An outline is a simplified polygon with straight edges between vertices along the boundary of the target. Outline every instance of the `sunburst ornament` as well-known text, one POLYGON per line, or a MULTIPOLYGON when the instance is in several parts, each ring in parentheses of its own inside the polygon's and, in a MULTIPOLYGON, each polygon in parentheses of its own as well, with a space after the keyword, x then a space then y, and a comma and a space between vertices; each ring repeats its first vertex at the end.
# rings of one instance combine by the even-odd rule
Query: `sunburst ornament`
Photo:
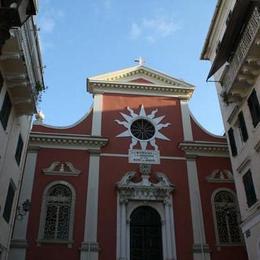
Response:
POLYGON ((125 121, 114 120, 119 124, 124 126, 127 130, 116 136, 119 137, 131 137, 131 141, 130 148, 131 150, 139 141, 142 151, 146 150, 148 143, 156 150, 158 150, 158 146, 156 144, 156 139, 167 140, 167 141, 171 140, 161 133, 160 132, 161 129, 169 126, 171 123, 160 123, 166 116, 155 117, 155 115, 158 111, 158 109, 154 110, 149 114, 147 115, 143 105, 142 104, 138 115, 131 108, 127 107, 128 112, 129 111, 130 115, 124 114, 125 113, 120 113, 125 120, 125 121))

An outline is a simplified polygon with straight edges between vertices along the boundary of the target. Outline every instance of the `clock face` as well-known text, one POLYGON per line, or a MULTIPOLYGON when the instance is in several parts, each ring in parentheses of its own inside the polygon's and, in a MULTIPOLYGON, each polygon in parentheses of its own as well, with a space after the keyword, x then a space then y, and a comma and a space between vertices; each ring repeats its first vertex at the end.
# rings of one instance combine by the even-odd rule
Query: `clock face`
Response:
POLYGON ((145 119, 138 119, 134 121, 133 121, 130 127, 131 134, 137 139, 140 140, 148 140, 153 138, 155 134, 155 126, 149 121, 145 119))

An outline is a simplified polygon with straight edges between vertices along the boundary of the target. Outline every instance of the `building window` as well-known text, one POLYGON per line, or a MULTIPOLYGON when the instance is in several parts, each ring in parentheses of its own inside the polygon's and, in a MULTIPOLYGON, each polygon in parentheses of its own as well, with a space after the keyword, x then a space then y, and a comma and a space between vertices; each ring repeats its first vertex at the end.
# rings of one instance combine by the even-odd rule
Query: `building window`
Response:
POLYGON ((237 149, 235 140, 234 136, 234 132, 232 128, 231 127, 228 131, 228 135, 231 149, 232 156, 236 156, 237 154, 237 149))
POLYGON ((68 184, 64 182, 60 182, 59 184, 55 184, 50 186, 45 192, 44 196, 42 214, 40 234, 40 239, 47 241, 61 241, 68 242, 72 240, 72 234, 73 216, 75 200, 75 193, 73 188, 68 184))
POLYGON ((238 126, 240 131, 241 137, 244 142, 246 142, 248 138, 248 134, 244 118, 244 116, 242 112, 242 110, 238 115, 238 126))
POLYGON ((6 92, 2 107, 0 113, 0 120, 4 129, 5 131, 6 129, 12 106, 10 98, 8 92, 6 92))
POLYGON ((141 206, 134 210, 130 218, 130 260, 150 259, 163 260, 162 249, 162 239, 161 222, 161 218, 156 210, 148 206, 141 206))
POLYGON ((23 148, 23 141, 21 135, 19 135, 18 141, 16 149, 15 158, 18 165, 20 164, 22 154, 23 148))
POLYGON ((241 234, 239 226, 237 205, 235 196, 231 191, 221 190, 216 193, 213 200, 217 234, 217 239, 220 244, 241 243, 241 234))
POLYGON ((254 128, 256 126, 260 120, 260 107, 259 103, 255 89, 254 89, 248 99, 248 104, 252 120, 254 128))
POLYGON ((248 170, 243 177, 243 182, 245 190, 247 201, 248 207, 250 207, 255 204, 257 200, 255 190, 253 181, 251 172, 252 171, 248 170))
POLYGON ((13 182, 11 181, 10 181, 6 198, 3 214, 3 217, 7 223, 9 223, 11 215, 13 204, 13 202, 15 194, 15 186, 13 182))
POLYGON ((0 72, 0 92, 1 94, 1 89, 2 91, 4 81, 1 71, 0 72))

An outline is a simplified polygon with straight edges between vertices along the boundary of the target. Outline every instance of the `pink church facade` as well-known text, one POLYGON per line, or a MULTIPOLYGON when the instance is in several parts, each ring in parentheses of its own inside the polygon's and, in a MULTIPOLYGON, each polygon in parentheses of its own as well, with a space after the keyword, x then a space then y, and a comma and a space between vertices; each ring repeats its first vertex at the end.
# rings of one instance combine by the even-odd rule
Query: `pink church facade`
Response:
POLYGON ((189 111, 188 104, 194 90, 194 86, 144 66, 140 65, 134 67, 90 78, 87 82, 88 91, 93 94, 93 105, 89 113, 73 126, 61 128, 44 125, 39 119, 34 125, 30 137, 30 141, 20 201, 28 199, 32 202, 30 213, 16 222, 9 259, 30 260, 57 259, 84 260, 156 260, 247 259, 239 227, 239 216, 227 145, 225 137, 212 135, 200 126, 189 111))

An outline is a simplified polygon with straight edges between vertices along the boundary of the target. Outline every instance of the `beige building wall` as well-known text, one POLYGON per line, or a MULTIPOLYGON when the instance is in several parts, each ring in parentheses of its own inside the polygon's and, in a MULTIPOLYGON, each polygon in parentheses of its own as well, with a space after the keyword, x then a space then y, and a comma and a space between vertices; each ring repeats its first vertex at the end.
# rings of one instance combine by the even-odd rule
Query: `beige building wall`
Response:
POLYGON ((14 221, 17 214, 17 203, 20 192, 20 186, 23 176, 23 171, 26 154, 27 146, 31 124, 32 116, 36 111, 37 99, 39 94, 36 88, 36 84, 44 85, 42 74, 42 64, 36 26, 33 18, 31 16, 21 28, 10 30, 11 38, 4 43, 0 57, 0 71, 3 81, 0 87, 0 116, 2 118, 5 110, 4 101, 8 92, 11 103, 11 109, 6 126, 0 121, 0 260, 6 260, 8 256, 14 221), (19 136, 21 137, 23 144, 20 157, 17 163, 17 151, 19 136), (8 197, 8 192, 10 185, 14 192, 13 200, 8 197), (10 206, 11 210, 10 214, 6 217, 8 205, 10 206))
MULTIPOLYGON (((260 50, 257 43, 259 37, 260 19, 260 15, 259 11, 254 14, 249 8, 250 18, 255 14, 253 26, 250 20, 243 23, 245 29, 244 33, 240 34, 238 41, 238 46, 235 50, 233 58, 225 62, 219 70, 214 75, 212 79, 216 81, 216 86, 220 105, 226 134, 228 137, 228 131, 231 127, 234 132, 234 137, 237 150, 237 155, 232 156, 230 140, 229 141, 230 154, 241 214, 241 226, 244 236, 248 254, 250 260, 255 260, 260 259, 260 179, 259 171, 260 167, 260 122, 254 127, 248 103, 248 99, 253 90, 255 90, 260 104, 260 72, 258 63, 252 64, 255 60, 259 60, 260 56, 260 50), (248 205, 248 201, 243 178, 249 169, 252 175, 252 179, 256 197, 256 201, 252 205, 248 205), (248 139, 244 142, 241 132, 238 115, 241 111, 243 114, 248 135, 248 139), (226 76, 232 68, 236 73, 233 81, 229 82, 224 80, 226 76), (248 43, 245 39, 245 32, 249 33, 253 39, 248 43), (237 64, 238 68, 234 67, 234 56, 238 60, 237 64), (242 41, 246 42, 245 47, 241 43, 242 41)), ((236 2, 243 2, 232 0, 218 1, 216 8, 203 50, 201 58, 213 62, 217 56, 217 51, 225 33, 231 33, 226 31, 228 23, 233 14, 233 9, 236 2)))

